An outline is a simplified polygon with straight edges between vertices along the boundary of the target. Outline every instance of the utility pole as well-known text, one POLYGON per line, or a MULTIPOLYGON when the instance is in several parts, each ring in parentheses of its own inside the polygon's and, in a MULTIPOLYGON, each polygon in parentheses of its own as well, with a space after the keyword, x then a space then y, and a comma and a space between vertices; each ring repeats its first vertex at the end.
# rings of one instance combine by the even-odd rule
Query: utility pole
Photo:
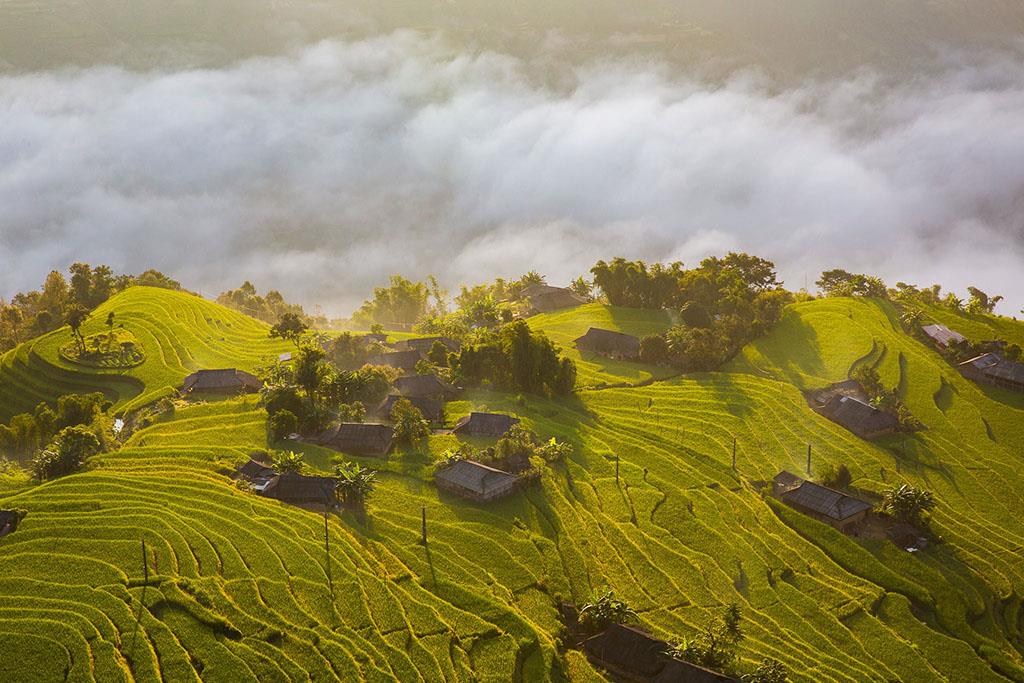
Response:
POLYGON ((421 509, 421 544, 425 546, 427 545, 427 536, 426 513, 426 509, 424 505, 421 509))
POLYGON ((807 445, 807 475, 810 476, 811 474, 811 464, 812 450, 812 446, 809 442, 807 445))
POLYGON ((619 481, 619 456, 620 455, 616 454, 615 459, 615 472, 616 482, 618 485, 619 481))
POLYGON ((737 463, 737 439, 735 435, 733 436, 732 453, 732 468, 735 472, 737 463))
POLYGON ((325 547, 326 563, 326 572, 329 585, 329 589, 332 599, 334 595, 333 584, 331 565, 331 559, 329 545, 329 533, 328 514, 326 505, 325 504, 324 515, 325 547))

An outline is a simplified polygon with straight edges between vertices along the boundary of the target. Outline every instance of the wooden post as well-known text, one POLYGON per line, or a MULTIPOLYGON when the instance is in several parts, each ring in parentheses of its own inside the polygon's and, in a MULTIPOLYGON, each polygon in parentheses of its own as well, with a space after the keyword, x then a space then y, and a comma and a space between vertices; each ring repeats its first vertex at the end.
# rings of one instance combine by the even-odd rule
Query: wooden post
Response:
POLYGON ((737 439, 734 435, 733 439, 732 452, 732 468, 735 472, 736 469, 737 451, 737 439))
POLYGON ((329 590, 331 595, 334 595, 332 574, 331 565, 331 559, 329 545, 329 533, 328 514, 326 505, 325 504, 324 515, 325 543, 326 572, 329 585, 329 590))
POLYGON ((807 445, 807 473, 809 477, 811 474, 811 467, 812 447, 809 442, 807 445))
POLYGON ((620 455, 616 454, 615 459, 615 474, 617 485, 619 482, 619 456, 620 455))
POLYGON ((148 562, 147 551, 145 542, 144 538, 141 539, 142 549, 142 556, 144 568, 144 585, 148 583, 148 562))
POLYGON ((421 509, 421 545, 427 545, 427 536, 426 513, 426 509, 424 505, 421 509))

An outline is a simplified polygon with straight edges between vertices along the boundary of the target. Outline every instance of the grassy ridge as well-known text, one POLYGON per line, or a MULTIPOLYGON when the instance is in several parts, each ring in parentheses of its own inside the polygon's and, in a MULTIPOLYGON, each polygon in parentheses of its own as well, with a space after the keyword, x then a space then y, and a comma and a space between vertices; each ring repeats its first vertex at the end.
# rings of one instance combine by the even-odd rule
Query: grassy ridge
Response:
POLYGON ((114 312, 116 325, 122 325, 136 336, 146 354, 145 362, 129 370, 107 370, 79 365, 60 358, 59 349, 69 338, 69 329, 65 327, 21 345, 0 358, 0 421, 16 413, 32 410, 41 400, 52 400, 66 392, 102 391, 121 409, 127 409, 150 402, 179 386, 186 375, 200 368, 235 367, 250 371, 265 358, 289 350, 291 344, 268 338, 268 325, 249 317, 190 294, 151 287, 133 287, 113 297, 95 310, 81 330, 85 336, 103 331, 108 314, 114 312))
MULTIPOLYGON (((452 406, 454 413, 481 406, 516 413, 536 432, 572 441, 577 453, 546 470, 539 487, 485 508, 439 494, 429 482, 429 457, 400 452, 381 464, 380 482, 365 521, 347 515, 330 520, 333 598, 327 588, 322 517, 235 490, 220 472, 266 442, 265 416, 250 397, 194 406, 136 434, 119 453, 97 459, 92 470, 0 500, 0 506, 30 510, 21 530, 0 542, 0 594, 18 613, 0 613, 0 672, 39 673, 39 681, 66 667, 72 680, 157 680, 304 680, 308 677, 379 680, 591 680, 595 672, 576 654, 556 665, 557 600, 583 600, 606 583, 631 602, 646 626, 667 637, 690 634, 730 601, 739 601, 746 615, 743 659, 780 658, 799 681, 1022 681, 1022 543, 1024 408, 1016 397, 968 384, 931 349, 900 332, 886 303, 858 300, 823 300, 793 306, 773 333, 744 350, 725 372, 689 376, 637 387, 585 391, 569 402, 474 391, 452 406), (845 462, 867 494, 903 480, 936 490, 935 526, 947 542, 914 556, 883 542, 857 542, 763 497, 754 486, 783 468, 802 473, 807 443, 814 444, 814 467, 845 462), (875 364, 929 429, 918 434, 874 444, 862 441, 809 410, 799 389, 842 379, 857 361, 875 364), (145 536, 158 578, 142 597, 140 541, 145 536), (418 546, 421 506, 427 509, 430 544, 418 546), (732 438, 738 442, 738 471, 731 470, 732 438), (59 654, 30 669, 46 650, 59 654), (68 615, 52 627, 54 608, 68 615), (135 614, 143 615, 132 647, 135 614)), ((590 325, 609 326, 609 311, 589 306, 531 320, 572 339, 590 325)), ((309 460, 326 469, 331 455, 311 448, 309 460)), ((454 437, 436 436, 430 450, 439 454, 454 437)), ((592 377, 630 379, 601 367, 592 377)))

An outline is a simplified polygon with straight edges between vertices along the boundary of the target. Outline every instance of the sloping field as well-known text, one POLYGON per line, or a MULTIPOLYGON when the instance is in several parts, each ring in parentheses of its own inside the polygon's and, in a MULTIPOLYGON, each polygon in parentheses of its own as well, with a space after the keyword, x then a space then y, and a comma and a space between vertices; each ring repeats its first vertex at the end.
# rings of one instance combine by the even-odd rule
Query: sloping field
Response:
POLYGON ((578 386, 583 387, 628 383, 633 385, 672 375, 672 369, 637 363, 619 361, 588 353, 584 354, 576 350, 573 340, 585 334, 591 326, 630 334, 638 337, 665 332, 671 324, 667 314, 661 312, 610 306, 594 303, 526 318, 532 329, 542 331, 553 341, 563 347, 564 355, 577 362, 578 386))
POLYGON ((252 370, 264 359, 290 349, 290 343, 268 338, 268 325, 191 294, 150 287, 133 287, 111 298, 91 314, 81 331, 87 336, 104 330, 108 313, 114 312, 116 325, 122 325, 136 336, 146 355, 144 364, 124 371, 87 367, 66 361, 59 356, 59 347, 70 339, 69 329, 65 327, 26 343, 0 357, 0 420, 5 421, 18 412, 31 411, 41 400, 52 400, 63 393, 102 391, 122 410, 150 402, 178 387, 185 376, 196 369, 226 367, 252 370))
MULTIPOLYGON (((575 401, 555 401, 470 391, 456 407, 516 411, 536 432, 573 441, 576 455, 547 469, 539 486, 497 504, 481 507, 439 494, 429 482, 429 458, 400 453, 381 464, 380 482, 363 520, 346 515, 330 518, 330 563, 323 542, 323 517, 240 492, 219 471, 265 444, 264 415, 250 398, 194 406, 136 434, 119 453, 96 459, 91 470, 0 500, 0 506, 29 510, 20 529, 0 543, 0 678, 16 680, 332 680, 582 680, 594 674, 578 655, 558 656, 556 606, 561 599, 581 601, 606 583, 631 602, 644 624, 666 638, 690 635, 729 602, 738 601, 745 614, 744 660, 781 659, 797 681, 1024 681, 1021 598, 1024 593, 1021 454, 1024 446, 1024 410, 1011 397, 985 392, 959 378, 938 355, 892 326, 886 306, 871 301, 825 300, 794 306, 775 332, 743 352, 729 372, 690 376, 641 387, 585 391, 575 401), (866 493, 902 480, 929 486, 939 499, 934 526, 947 541, 913 556, 886 542, 856 541, 766 499, 754 487, 783 468, 803 472, 807 443, 814 447, 814 465, 846 463, 866 493), (906 403, 930 429, 912 437, 875 444, 863 442, 809 410, 797 387, 841 379, 854 362, 874 362, 889 381, 903 382, 906 403), (429 545, 418 545, 421 506, 427 509, 429 545), (142 538, 146 539, 151 582, 142 587, 142 538), (732 438, 738 441, 738 471, 731 470, 732 438)), ((431 450, 440 453, 453 437, 438 436, 431 450)))

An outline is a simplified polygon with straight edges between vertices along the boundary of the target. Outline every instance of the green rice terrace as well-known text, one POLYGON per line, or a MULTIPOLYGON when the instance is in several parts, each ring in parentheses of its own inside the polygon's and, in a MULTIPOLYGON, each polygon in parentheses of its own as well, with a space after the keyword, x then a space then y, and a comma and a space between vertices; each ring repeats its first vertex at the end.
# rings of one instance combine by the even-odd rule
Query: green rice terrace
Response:
MULTIPOLYGON (((543 469, 540 483, 487 506, 440 493, 431 481, 431 462, 457 441, 451 434, 431 435, 429 454, 395 451, 387 459, 347 458, 378 470, 378 483, 363 516, 347 511, 328 517, 329 553, 324 549, 325 516, 242 491, 227 475, 255 449, 267 448, 267 416, 253 396, 187 404, 132 435, 118 451, 93 458, 84 471, 35 486, 0 488, 0 508, 28 511, 16 532, 0 539, 0 681, 483 681, 606 680, 579 650, 563 648, 559 602, 582 604, 605 585, 630 603, 644 627, 667 641, 692 636, 733 601, 744 611, 739 657, 748 665, 769 657, 784 663, 794 681, 1024 681, 1024 402, 1019 395, 970 383, 930 347, 903 331, 890 302, 836 297, 791 305, 777 325, 718 372, 674 376, 666 368, 580 357, 570 343, 591 325, 648 335, 670 325, 662 315, 590 304, 529 319, 579 362, 578 394, 558 400, 471 389, 449 404, 447 422, 480 408, 512 413, 543 438, 557 437, 574 445, 574 454, 543 469), (887 540, 854 539, 779 503, 759 487, 783 469, 805 476, 807 444, 813 445, 813 468, 845 464, 865 497, 902 481, 934 490, 933 530, 944 541, 910 554, 887 540), (927 428, 866 442, 812 411, 801 392, 841 381, 861 363, 873 366, 927 428), (425 509, 429 542, 420 545, 421 508, 425 509)), ((268 338, 266 325, 189 294, 134 287, 102 304, 82 330, 98 334, 110 310, 146 351, 144 363, 119 373, 67 363, 58 356, 67 328, 21 345, 0 361, 0 416, 5 418, 63 393, 101 390, 123 411, 152 402, 200 366, 250 369, 292 345, 268 338)), ((312 466, 327 473, 343 456, 316 446, 300 446, 312 466)), ((999 325, 1021 338, 1024 324, 960 320, 948 313, 946 325, 999 325)))
POLYGON ((101 391, 120 409, 126 410, 149 403, 179 386, 186 375, 199 368, 228 366, 250 371, 266 359, 293 348, 290 343, 268 338, 268 325, 193 295, 152 287, 133 287, 112 298, 96 309, 82 327, 84 337, 106 333, 105 319, 113 311, 118 326, 132 335, 145 354, 143 361, 126 371, 120 368, 91 367, 63 356, 61 350, 72 339, 67 326, 19 346, 0 357, 0 420, 5 421, 15 414, 32 410, 40 401, 51 400, 64 393, 101 391))

